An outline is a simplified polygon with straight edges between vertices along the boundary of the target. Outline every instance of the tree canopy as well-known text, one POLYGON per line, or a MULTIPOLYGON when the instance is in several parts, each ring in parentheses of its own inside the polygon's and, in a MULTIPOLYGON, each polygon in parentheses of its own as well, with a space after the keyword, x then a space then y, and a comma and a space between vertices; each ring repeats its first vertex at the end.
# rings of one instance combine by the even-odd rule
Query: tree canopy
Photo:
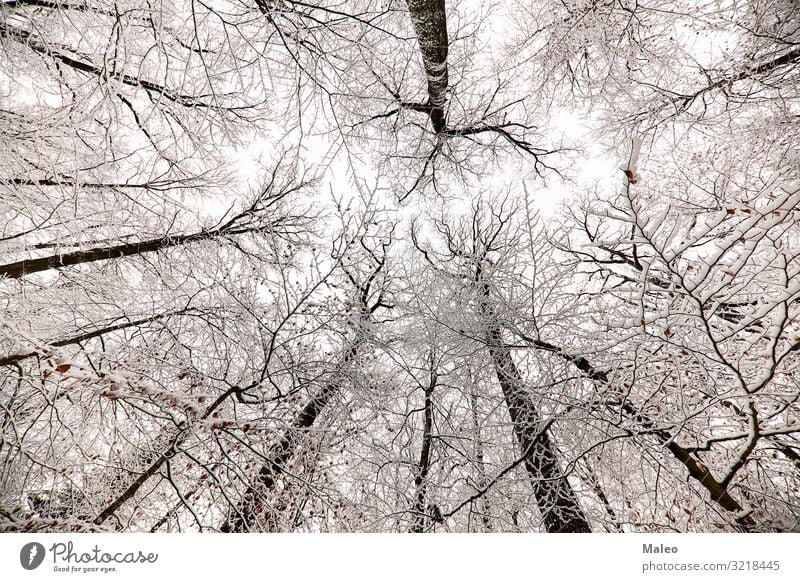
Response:
POLYGON ((792 0, 717 2, 610 0, 318 0, 1 0, 0 22, 0 531, 507 532, 800 531, 800 29, 800 7, 792 0))

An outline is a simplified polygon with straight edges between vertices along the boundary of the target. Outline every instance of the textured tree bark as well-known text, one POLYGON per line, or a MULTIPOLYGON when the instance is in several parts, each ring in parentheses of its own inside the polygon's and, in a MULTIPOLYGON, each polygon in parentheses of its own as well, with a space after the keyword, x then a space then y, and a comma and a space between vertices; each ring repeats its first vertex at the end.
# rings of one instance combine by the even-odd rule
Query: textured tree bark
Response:
POLYGON ((417 36, 427 80, 428 98, 425 109, 430 118, 434 131, 438 134, 446 131, 445 108, 447 96, 448 80, 447 60, 448 52, 448 38, 444 0, 407 0, 412 22, 417 36))
MULTIPOLYGON (((313 427, 319 416, 329 403, 341 390, 336 382, 327 384, 299 410, 292 421, 265 456, 269 459, 261 467, 253 482, 246 489, 232 516, 229 516, 221 526, 220 531, 226 533, 239 533, 251 531, 259 531, 259 523, 269 519, 269 508, 264 505, 263 498, 275 485, 276 478, 282 474, 286 465, 296 453, 297 446, 309 429, 313 427)), ((344 355, 341 367, 346 367, 356 356, 360 343, 358 338, 344 355)))
POLYGON ((431 357, 431 366, 429 383, 424 392, 424 422, 420 457, 415 478, 416 496, 414 511, 415 517, 412 533, 423 533, 425 524, 426 510, 427 477, 430 465, 430 456, 432 441, 433 405, 432 397, 438 379, 435 367, 434 357, 431 357))
POLYGON ((534 495, 543 519, 546 530, 553 533, 591 533, 590 525, 567 478, 559 468, 557 452, 548 432, 541 430, 542 421, 534 403, 525 387, 518 369, 511 356, 511 351, 502 338, 502 332, 493 309, 489 304, 489 285, 482 281, 482 311, 487 323, 486 340, 498 380, 501 386, 509 413, 524 456, 524 463, 531 479, 534 495))
POLYGON ((258 525, 269 512, 262 500, 263 495, 274 487, 276 478, 282 473, 285 466, 295 454, 297 444, 308 429, 312 427, 320 414, 339 391, 338 386, 334 384, 328 384, 322 390, 309 400, 303 408, 298 412, 290 425, 283 433, 268 454, 269 460, 262 465, 253 484, 247 488, 233 516, 228 518, 219 529, 223 533, 238 533, 252 531, 259 531, 258 525))
POLYGON ((518 370, 511 357, 510 349, 503 344, 499 327, 492 324, 487 332, 487 341, 497 377, 503 391, 516 436, 525 456, 524 462, 531 479, 534 495, 542 515, 546 531, 557 533, 591 533, 591 528, 566 477, 559 468, 556 450, 547 431, 540 432, 541 419, 523 384, 518 370))

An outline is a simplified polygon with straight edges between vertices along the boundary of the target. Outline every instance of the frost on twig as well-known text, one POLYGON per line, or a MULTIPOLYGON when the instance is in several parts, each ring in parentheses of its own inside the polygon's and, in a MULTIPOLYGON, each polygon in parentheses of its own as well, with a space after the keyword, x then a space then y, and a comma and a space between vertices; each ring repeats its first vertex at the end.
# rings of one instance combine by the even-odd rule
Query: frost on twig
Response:
POLYGON ((638 167, 638 160, 642 143, 641 137, 637 135, 633 135, 631 139, 631 150, 627 161, 619 167, 624 173, 623 185, 627 188, 631 185, 639 184, 640 178, 638 167))

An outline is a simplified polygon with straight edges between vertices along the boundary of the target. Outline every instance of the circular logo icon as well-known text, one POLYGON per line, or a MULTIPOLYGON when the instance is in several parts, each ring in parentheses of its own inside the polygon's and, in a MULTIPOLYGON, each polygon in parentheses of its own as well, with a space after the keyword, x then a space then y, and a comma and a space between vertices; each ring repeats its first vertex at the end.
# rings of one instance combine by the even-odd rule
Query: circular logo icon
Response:
POLYGON ((20 562, 23 568, 27 570, 33 570, 40 566, 45 557, 45 549, 42 544, 35 542, 30 542, 23 546, 20 552, 20 562))

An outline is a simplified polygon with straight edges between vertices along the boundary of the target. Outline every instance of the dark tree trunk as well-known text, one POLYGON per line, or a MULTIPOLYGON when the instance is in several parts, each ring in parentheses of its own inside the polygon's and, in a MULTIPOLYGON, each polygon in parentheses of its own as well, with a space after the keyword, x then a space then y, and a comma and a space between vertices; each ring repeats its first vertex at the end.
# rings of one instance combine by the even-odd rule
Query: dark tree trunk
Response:
POLYGON ((415 508, 414 506, 415 521, 411 533, 422 533, 425 528, 427 480, 430 464, 430 457, 432 441, 433 403, 432 397, 438 378, 435 368, 434 358, 431 356, 431 366, 429 383, 424 392, 424 420, 421 451, 415 479, 416 495, 415 508))
MULTIPOLYGON (((145 471, 126 488, 124 492, 115 499, 103 510, 97 516, 92 522, 96 525, 101 525, 119 509, 124 504, 135 495, 144 483, 161 470, 162 466, 177 454, 180 447, 191 432, 188 427, 175 434, 170 441, 169 445, 152 463, 145 471)), ((229 397, 237 392, 237 388, 231 388, 218 397, 199 419, 204 420, 210 417, 229 397)))
POLYGON ((263 501, 263 497, 274 487, 276 478, 283 472, 285 466, 295 454, 297 445, 304 435, 314 424, 321 413, 339 390, 335 384, 328 384, 322 390, 309 400, 303 408, 298 412, 290 425, 271 448, 266 456, 270 459, 262 465, 253 483, 246 490, 236 509, 235 514, 220 527, 220 531, 227 533, 237 533, 260 530, 259 525, 269 512, 263 501))
POLYGON ((485 322, 485 338, 498 381, 501 386, 517 439, 522 449, 523 460, 531 480, 534 495, 547 531, 553 533, 591 533, 590 525, 566 476, 560 471, 557 450, 522 379, 521 375, 511 355, 511 350, 504 342, 497 314, 491 304, 491 292, 489 282, 485 279, 483 264, 479 261, 475 266, 475 282, 478 287, 481 314, 485 322))
POLYGON ((534 495, 540 510, 546 530, 553 533, 590 533, 591 529, 574 492, 566 477, 559 468, 557 452, 548 432, 542 429, 543 425, 539 414, 522 380, 518 369, 513 361, 509 348, 503 343, 499 327, 492 318, 487 331, 487 341, 497 377, 502 389, 515 432, 524 456, 524 463, 531 479, 534 495))
MULTIPOLYGON (((264 505, 263 498, 274 488, 276 480, 283 472, 286 465, 296 453, 297 446, 309 429, 311 429, 320 415, 330 402, 340 391, 339 385, 333 382, 326 385, 299 410, 288 427, 265 455, 269 459, 261 467, 253 482, 246 489, 234 512, 220 527, 220 531, 226 533, 239 533, 251 531, 259 531, 259 524, 269 520, 269 508, 264 505)), ((356 340, 343 357, 341 368, 345 367, 355 358, 361 341, 356 340)))
MULTIPOLYGON (((275 486, 276 478, 283 473, 287 464, 295 456, 299 444, 327 406, 341 390, 339 379, 328 383, 307 402, 264 456, 268 458, 245 491, 233 512, 220 527, 220 532, 233 533, 258 530, 261 523, 274 523, 275 512, 270 510, 264 503, 264 499, 275 486)), ((359 292, 359 298, 361 303, 360 320, 352 343, 344 354, 338 367, 339 373, 348 367, 356 357, 365 338, 363 325, 369 323, 374 312, 383 307, 389 307, 383 300, 383 292, 378 293, 378 297, 369 305, 368 303, 372 286, 385 264, 386 256, 379 257, 370 252, 376 266, 365 282, 361 283, 345 268, 345 273, 359 292)), ((385 252, 390 242, 382 245, 385 252)))
POLYGON ((21 278, 26 275, 53 269, 105 260, 115 259, 152 252, 198 240, 210 236, 205 233, 181 235, 172 237, 166 236, 133 243, 129 243, 61 254, 57 254, 33 259, 26 259, 12 263, 0 265, 0 277, 21 278))
POLYGON ((0 265, 0 279, 4 276, 17 279, 34 273, 71 266, 150 253, 177 246, 229 236, 258 232, 264 225, 252 220, 258 213, 250 208, 231 219, 224 224, 210 229, 187 234, 171 235, 167 234, 143 241, 113 245, 84 250, 62 253, 0 265))
POLYGON ((425 109, 430 118, 434 131, 438 134, 446 131, 445 106, 447 97, 448 79, 447 61, 448 51, 448 37, 446 21, 444 0, 407 0, 412 22, 417 36, 427 80, 428 98, 425 109))

